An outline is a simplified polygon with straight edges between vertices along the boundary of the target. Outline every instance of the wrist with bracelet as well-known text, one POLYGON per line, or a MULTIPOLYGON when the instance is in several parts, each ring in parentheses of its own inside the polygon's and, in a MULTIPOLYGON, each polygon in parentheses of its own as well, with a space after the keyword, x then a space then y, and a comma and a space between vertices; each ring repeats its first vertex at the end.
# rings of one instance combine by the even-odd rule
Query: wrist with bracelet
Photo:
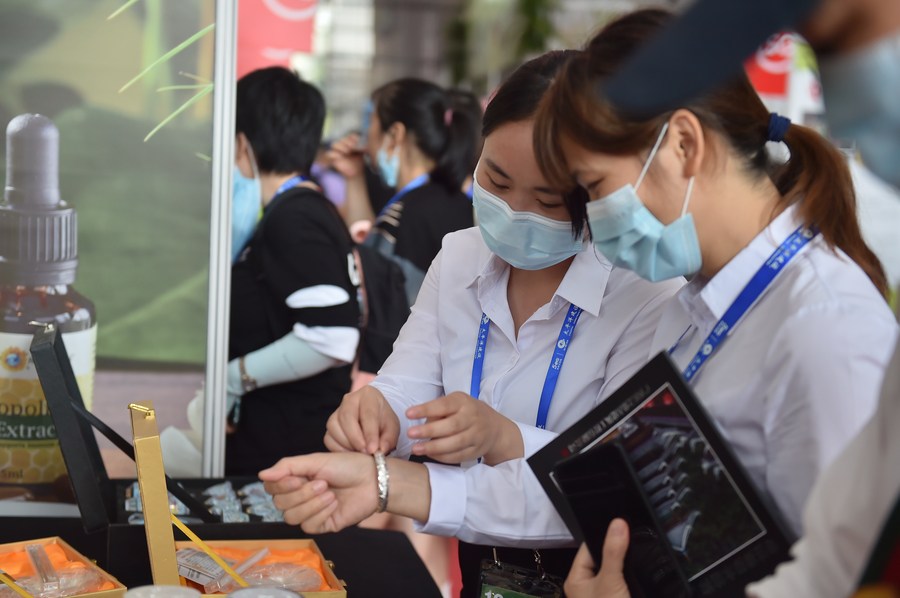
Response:
POLYGON ((377 505, 376 512, 380 513, 385 512, 387 508, 389 489, 389 474, 384 453, 379 451, 373 454, 376 471, 377 493, 377 505))
POLYGON ((258 384, 257 380, 248 374, 245 365, 245 356, 241 356, 238 361, 241 385, 243 392, 246 393, 256 390, 258 388, 258 384))

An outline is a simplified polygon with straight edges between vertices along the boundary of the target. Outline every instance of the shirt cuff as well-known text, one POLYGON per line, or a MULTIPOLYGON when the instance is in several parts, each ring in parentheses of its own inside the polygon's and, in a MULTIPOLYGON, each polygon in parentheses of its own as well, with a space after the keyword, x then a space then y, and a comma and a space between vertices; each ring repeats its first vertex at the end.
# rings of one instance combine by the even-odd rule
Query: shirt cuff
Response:
POLYGON ((452 537, 456 535, 463 522, 465 516, 467 500, 465 472, 462 467, 457 467, 430 463, 426 463, 429 475, 429 481, 431 492, 431 500, 428 521, 423 523, 414 520, 414 528, 418 531, 435 535, 452 537))
POLYGON ((538 428, 534 426, 527 425, 519 422, 515 422, 519 429, 523 440, 524 452, 524 458, 527 459, 547 444, 558 436, 558 433, 538 428))

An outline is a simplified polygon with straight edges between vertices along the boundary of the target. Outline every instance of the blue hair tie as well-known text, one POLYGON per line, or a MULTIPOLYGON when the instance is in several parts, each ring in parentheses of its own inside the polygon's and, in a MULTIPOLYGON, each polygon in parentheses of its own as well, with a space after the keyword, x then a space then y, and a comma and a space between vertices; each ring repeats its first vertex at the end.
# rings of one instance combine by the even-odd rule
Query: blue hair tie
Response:
POLYGON ((782 142, 791 124, 791 120, 774 112, 771 112, 769 120, 767 134, 767 140, 774 142, 782 142))

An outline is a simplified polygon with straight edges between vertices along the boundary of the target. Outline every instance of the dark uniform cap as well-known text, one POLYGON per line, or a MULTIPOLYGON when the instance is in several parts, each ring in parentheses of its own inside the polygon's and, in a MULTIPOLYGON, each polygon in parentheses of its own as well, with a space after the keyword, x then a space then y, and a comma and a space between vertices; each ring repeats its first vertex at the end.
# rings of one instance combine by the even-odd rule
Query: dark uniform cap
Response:
POLYGON ((698 0, 667 28, 636 52, 602 87, 601 91, 622 113, 635 118, 649 118, 681 106, 740 72, 744 62, 771 34, 801 24, 820 0, 698 0))

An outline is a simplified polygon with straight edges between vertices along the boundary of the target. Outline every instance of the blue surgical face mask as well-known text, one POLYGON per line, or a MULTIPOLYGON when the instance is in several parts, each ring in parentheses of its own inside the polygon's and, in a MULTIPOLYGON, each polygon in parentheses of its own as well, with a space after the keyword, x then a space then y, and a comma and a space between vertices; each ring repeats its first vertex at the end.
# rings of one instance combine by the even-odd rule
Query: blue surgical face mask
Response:
POLYGON ((252 237, 260 218, 262 207, 261 184, 251 150, 250 155, 254 170, 255 178, 249 178, 243 175, 237 165, 234 166, 233 181, 232 214, 232 263, 236 262, 238 258, 252 237))
POLYGON ((894 35, 853 53, 820 61, 820 69, 826 108, 825 115, 831 135, 840 140, 855 141, 865 164, 872 172, 893 185, 900 187, 900 35, 894 35))
POLYGON ((383 144, 377 153, 377 166, 379 174, 383 180, 389 187, 396 188, 399 174, 399 151, 397 148, 389 158, 383 144))
POLYGON ((701 263, 701 254, 692 216, 687 211, 694 180, 690 179, 684 201, 681 216, 670 224, 664 225, 645 207, 637 195, 637 191, 669 127, 665 124, 644 166, 635 186, 628 184, 606 197, 589 203, 587 207, 587 215, 594 246, 615 265, 631 270, 647 280, 656 281, 693 274, 699 270, 701 263))
POLYGON ((528 270, 538 270, 555 265, 579 253, 584 245, 582 235, 574 236, 571 222, 554 220, 531 212, 520 212, 512 210, 504 200, 485 190, 473 177, 473 202, 477 220, 483 239, 490 250, 504 261, 517 268, 528 270))

